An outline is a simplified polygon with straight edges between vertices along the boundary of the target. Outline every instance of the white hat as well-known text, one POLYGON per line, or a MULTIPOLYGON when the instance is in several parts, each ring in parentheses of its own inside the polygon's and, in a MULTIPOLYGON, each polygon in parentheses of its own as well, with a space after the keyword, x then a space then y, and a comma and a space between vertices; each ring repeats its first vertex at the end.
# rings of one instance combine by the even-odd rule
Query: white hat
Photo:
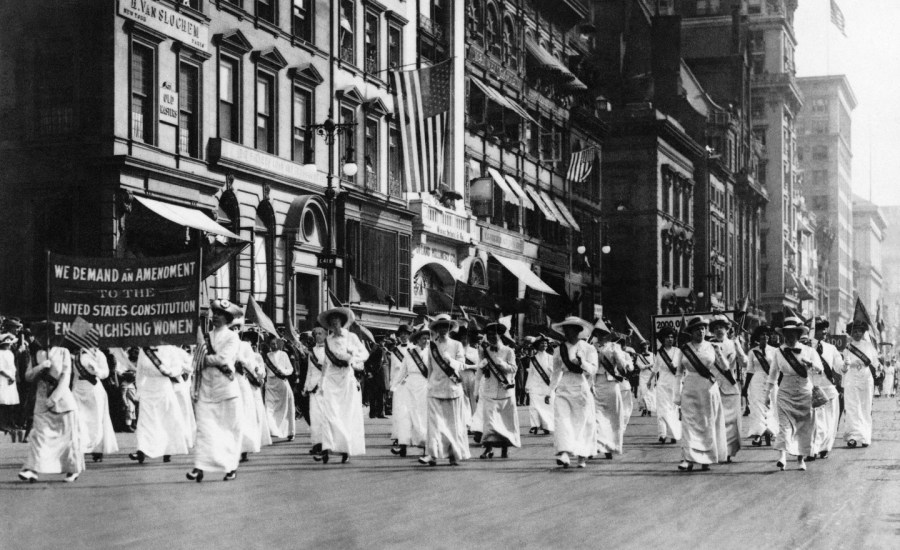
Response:
POLYGON ((439 314, 431 320, 428 326, 430 330, 435 330, 437 326, 439 326, 447 323, 450 327, 450 331, 454 330, 458 327, 458 323, 454 320, 447 314, 439 314))
POLYGON ((578 326, 585 337, 589 336, 594 327, 589 323, 578 317, 570 316, 560 322, 552 324, 550 328, 560 333, 564 333, 563 327, 568 326, 578 326))
POLYGON ((329 328, 327 322, 329 317, 333 315, 339 315, 344 317, 345 321, 342 326, 343 329, 346 329, 355 322, 355 315, 351 309, 346 307, 336 307, 324 311, 318 315, 317 320, 322 327, 329 328))

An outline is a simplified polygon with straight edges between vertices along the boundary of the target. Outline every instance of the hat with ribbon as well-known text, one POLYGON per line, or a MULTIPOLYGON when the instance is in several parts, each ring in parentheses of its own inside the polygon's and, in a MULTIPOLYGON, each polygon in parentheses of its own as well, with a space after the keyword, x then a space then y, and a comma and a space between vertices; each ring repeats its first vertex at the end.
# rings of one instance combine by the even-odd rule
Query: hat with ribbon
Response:
POLYGON ((593 329, 593 325, 576 316, 569 316, 562 321, 551 325, 551 328, 557 332, 564 333, 564 327, 569 326, 578 327, 583 336, 588 336, 593 329))
POLYGON ((704 317, 700 316, 695 316, 688 321, 685 327, 685 332, 691 332, 696 329, 702 327, 708 327, 709 323, 704 317))
POLYGON ((434 330, 438 327, 445 325, 449 326, 450 330, 451 331, 455 330, 458 325, 458 323, 454 320, 447 314, 439 314, 431 320, 428 326, 429 329, 434 330))

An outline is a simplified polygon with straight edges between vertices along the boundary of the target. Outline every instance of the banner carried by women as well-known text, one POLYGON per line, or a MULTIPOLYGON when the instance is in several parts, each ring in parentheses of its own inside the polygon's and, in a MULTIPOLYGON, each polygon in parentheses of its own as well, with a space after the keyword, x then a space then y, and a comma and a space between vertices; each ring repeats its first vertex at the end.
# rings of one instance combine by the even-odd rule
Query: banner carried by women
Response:
POLYGON ((196 325, 199 314, 199 289, 201 270, 199 253, 193 252, 175 256, 133 259, 107 258, 85 258, 49 253, 48 264, 48 320, 62 324, 62 332, 66 332, 77 316, 89 321, 100 333, 100 348, 116 347, 193 344, 196 338, 196 325))

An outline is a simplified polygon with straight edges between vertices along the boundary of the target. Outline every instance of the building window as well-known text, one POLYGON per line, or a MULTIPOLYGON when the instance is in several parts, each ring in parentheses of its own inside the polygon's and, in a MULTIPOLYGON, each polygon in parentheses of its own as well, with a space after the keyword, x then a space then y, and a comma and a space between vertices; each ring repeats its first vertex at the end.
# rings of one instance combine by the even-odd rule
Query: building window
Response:
POLYGON ((256 14, 258 18, 273 24, 277 23, 276 13, 277 15, 277 0, 256 0, 256 14))
POLYGON ((274 76, 260 72, 257 76, 256 103, 256 148, 263 151, 274 154, 276 153, 275 138, 276 115, 275 110, 275 93, 274 76))
POLYGON ((312 123, 312 115, 311 108, 313 104, 312 99, 312 92, 295 86, 293 98, 293 138, 292 157, 295 162, 302 164, 312 164, 314 161, 314 141, 311 136, 309 130, 312 123))
POLYGON ((313 10, 314 4, 313 0, 293 0, 292 25, 292 35, 308 42, 313 42, 314 15, 313 10))
POLYGON ((275 300, 275 226, 274 211, 267 201, 258 206, 254 229, 253 253, 254 257, 253 282, 253 294, 255 299, 269 316, 274 318, 275 300))
POLYGON ((394 299, 399 307, 406 308, 410 307, 410 236, 383 230, 348 219, 346 226, 346 251, 348 256, 347 273, 355 278, 379 288, 394 299))
POLYGON ((485 44, 488 51, 498 57, 502 55, 502 44, 500 38, 500 23, 496 8, 493 4, 488 6, 485 29, 485 44))
POLYGON ((828 160, 828 145, 815 145, 812 150, 812 156, 813 160, 828 160))
MULTIPOLYGON (((351 130, 340 133, 338 140, 338 147, 337 151, 340 156, 342 162, 338 163, 341 165, 347 162, 355 162, 355 152, 353 147, 355 132, 351 130)), ((346 124, 350 124, 354 123, 355 115, 355 109, 344 104, 340 109, 340 123, 346 124)), ((342 170, 341 175, 341 179, 349 183, 354 183, 354 177, 345 175, 342 170)))
POLYGON ((339 37, 340 53, 340 59, 346 63, 355 64, 354 48, 355 40, 355 13, 354 2, 351 0, 341 0, 340 7, 340 33, 339 37))
POLYGON ((484 5, 482 0, 472 0, 466 3, 467 7, 466 10, 467 31, 469 34, 469 41, 480 45, 483 39, 484 25, 484 5))
POLYGON ((365 71, 370 74, 377 74, 379 71, 379 17, 376 13, 367 12, 365 18, 365 71))
POLYGON ((182 4, 187 6, 197 11, 201 11, 201 0, 182 0, 182 4))
POLYGON ((201 113, 199 105, 200 91, 200 67, 185 63, 180 63, 179 70, 179 151, 183 154, 196 158, 200 158, 200 129, 201 113))
POLYGON ((823 113, 827 113, 828 109, 828 98, 813 98, 811 105, 811 112, 820 114, 823 113))
POLYGON ((155 82, 155 53, 154 49, 135 42, 132 46, 132 61, 131 76, 132 96, 131 109, 132 139, 150 144, 154 143, 155 82))
POLYGON ((509 68, 514 71, 518 70, 518 54, 517 39, 514 26, 512 20, 508 18, 505 18, 503 28, 503 39, 504 57, 506 60, 509 68))
POLYGON ((390 25, 388 29, 388 68, 395 69, 402 67, 402 30, 398 27, 390 25))
POLYGON ((401 143, 401 135, 399 130, 395 123, 391 123, 389 127, 388 175, 388 196, 402 197, 403 187, 403 153, 401 143))
POLYGON ((525 132, 524 139, 526 146, 527 153, 534 158, 539 158, 540 152, 540 128, 536 122, 540 117, 536 111, 528 111, 532 118, 532 120, 527 120, 524 122, 525 126, 525 132))
POLYGON ((74 107, 75 103, 73 79, 69 76, 59 77, 63 75, 71 75, 73 64, 73 46, 70 40, 46 45, 37 51, 36 74, 36 91, 35 100, 37 112, 37 135, 42 136, 57 136, 71 133, 75 126, 74 107))
POLYGON ((240 142, 240 85, 240 74, 238 61, 232 58, 222 57, 219 64, 219 107, 218 111, 219 121, 219 137, 236 142, 240 142))
POLYGON ((406 235, 399 235, 399 259, 398 257, 399 273, 398 306, 402 308, 410 308, 410 264, 411 260, 410 245, 410 236, 406 235))
POLYGON ((365 155, 364 159, 365 175, 365 184, 366 188, 379 190, 378 177, 379 143, 379 124, 377 119, 372 117, 367 117, 365 127, 365 155))

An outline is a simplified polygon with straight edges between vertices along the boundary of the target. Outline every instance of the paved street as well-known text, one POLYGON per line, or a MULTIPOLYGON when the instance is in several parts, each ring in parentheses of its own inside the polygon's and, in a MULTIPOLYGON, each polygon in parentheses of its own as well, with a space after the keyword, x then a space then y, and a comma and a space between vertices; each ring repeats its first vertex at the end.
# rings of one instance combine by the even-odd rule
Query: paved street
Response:
POLYGON ((775 451, 745 447, 734 464, 714 466, 712 472, 677 473, 678 447, 655 443, 655 418, 633 417, 626 436, 626 453, 612 461, 592 461, 586 470, 560 470, 553 464, 551 437, 527 435, 527 410, 521 410, 523 448, 512 450, 510 459, 485 461, 475 458, 458 468, 419 466, 413 457, 401 459, 389 454, 389 420, 367 421, 367 456, 354 457, 348 465, 315 463, 308 457, 305 433, 291 443, 282 442, 268 448, 240 468, 237 481, 226 483, 211 473, 201 485, 184 480, 191 458, 177 456, 170 465, 155 459, 140 467, 124 454, 132 449, 134 435, 119 434, 123 453, 89 468, 75 484, 69 486, 53 475, 31 485, 15 480, 27 446, 3 441, 0 446, 0 548, 307 548, 313 546, 339 548, 565 548, 898 548, 900 539, 900 415, 896 400, 876 399, 875 442, 869 449, 836 449, 830 460, 812 462, 804 474, 793 463, 783 474, 775 470, 775 451))

